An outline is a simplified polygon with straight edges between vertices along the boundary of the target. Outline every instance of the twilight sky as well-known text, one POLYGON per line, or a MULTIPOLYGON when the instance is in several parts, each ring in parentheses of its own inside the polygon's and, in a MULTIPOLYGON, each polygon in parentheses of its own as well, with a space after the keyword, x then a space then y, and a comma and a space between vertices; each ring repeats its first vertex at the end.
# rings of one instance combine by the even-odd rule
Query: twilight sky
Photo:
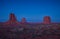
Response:
POLYGON ((51 21, 54 22, 60 22, 60 0, 0 0, 0 22, 4 22, 8 20, 9 18, 9 14, 12 12, 15 14, 18 21, 21 21, 22 17, 25 17, 28 22, 42 22, 43 21, 43 17, 46 16, 50 16, 51 17, 51 21))

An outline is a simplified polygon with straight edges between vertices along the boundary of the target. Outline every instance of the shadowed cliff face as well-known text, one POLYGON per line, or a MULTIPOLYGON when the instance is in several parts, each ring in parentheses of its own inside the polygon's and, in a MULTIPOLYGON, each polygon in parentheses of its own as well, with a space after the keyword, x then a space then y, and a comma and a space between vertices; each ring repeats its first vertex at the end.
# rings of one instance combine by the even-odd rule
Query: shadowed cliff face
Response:
POLYGON ((9 21, 14 22, 18 21, 17 20, 14 14, 12 13, 11 12, 9 21))

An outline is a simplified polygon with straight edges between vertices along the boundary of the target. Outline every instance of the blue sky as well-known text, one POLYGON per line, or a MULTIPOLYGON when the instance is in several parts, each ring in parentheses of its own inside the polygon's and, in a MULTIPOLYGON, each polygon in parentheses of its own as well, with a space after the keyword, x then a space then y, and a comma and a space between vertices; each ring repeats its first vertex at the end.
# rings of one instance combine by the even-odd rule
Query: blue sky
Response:
POLYGON ((0 22, 4 22, 8 20, 9 18, 9 14, 12 12, 15 14, 18 21, 22 21, 21 20, 24 16, 28 22, 42 22, 43 21, 43 17, 46 16, 50 16, 51 17, 51 21, 54 22, 60 22, 60 0, 0 0, 0 22))

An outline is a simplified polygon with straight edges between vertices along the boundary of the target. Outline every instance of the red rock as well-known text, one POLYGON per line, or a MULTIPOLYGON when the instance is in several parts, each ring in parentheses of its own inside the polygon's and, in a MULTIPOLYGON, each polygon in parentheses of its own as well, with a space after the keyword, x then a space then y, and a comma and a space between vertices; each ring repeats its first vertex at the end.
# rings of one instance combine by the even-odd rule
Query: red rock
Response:
POLYGON ((24 18, 22 18, 21 23, 26 23, 26 19, 24 18))
POLYGON ((14 24, 18 24, 17 20, 14 14, 12 12, 9 17, 9 20, 3 24, 7 25, 14 24))
POLYGON ((51 20, 49 16, 45 16, 43 20, 43 23, 46 24, 50 24, 51 22, 51 20))

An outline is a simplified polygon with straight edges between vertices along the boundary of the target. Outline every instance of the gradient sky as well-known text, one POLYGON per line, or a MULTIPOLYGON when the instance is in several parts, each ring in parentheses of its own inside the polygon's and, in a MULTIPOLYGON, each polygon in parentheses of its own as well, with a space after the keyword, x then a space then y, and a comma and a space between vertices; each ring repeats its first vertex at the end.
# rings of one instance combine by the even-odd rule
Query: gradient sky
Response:
POLYGON ((54 22, 60 22, 60 0, 0 0, 0 22, 4 22, 8 20, 9 18, 9 14, 12 12, 15 14, 18 21, 21 21, 22 17, 25 17, 28 22, 42 22, 43 21, 43 17, 46 16, 50 16, 51 17, 51 21, 54 22))

